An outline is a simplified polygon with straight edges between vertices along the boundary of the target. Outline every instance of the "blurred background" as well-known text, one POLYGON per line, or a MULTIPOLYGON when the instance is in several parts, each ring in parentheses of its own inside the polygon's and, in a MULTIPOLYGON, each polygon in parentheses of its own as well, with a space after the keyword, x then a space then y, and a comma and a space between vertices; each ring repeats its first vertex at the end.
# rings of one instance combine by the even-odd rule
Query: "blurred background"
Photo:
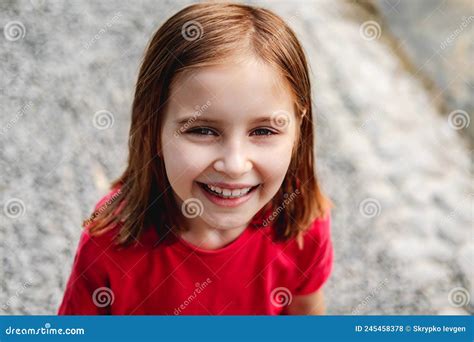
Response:
MULTIPOLYGON (((333 274, 325 288, 328 314, 472 314, 474 310, 473 157, 474 125, 471 121, 473 110, 474 2, 470 0, 386 0, 360 1, 309 0, 305 1, 246 1, 270 9, 283 17, 297 33, 307 53, 311 67, 317 140, 317 172, 325 191, 334 202, 332 232, 336 258, 333 274)), ((81 231, 81 223, 91 212, 95 203, 108 191, 109 182, 119 176, 125 167, 131 103, 140 61, 146 45, 153 33, 166 19, 192 1, 105 1, 1 0, 0 5, 0 212, 0 314, 55 314, 63 294, 81 231)))

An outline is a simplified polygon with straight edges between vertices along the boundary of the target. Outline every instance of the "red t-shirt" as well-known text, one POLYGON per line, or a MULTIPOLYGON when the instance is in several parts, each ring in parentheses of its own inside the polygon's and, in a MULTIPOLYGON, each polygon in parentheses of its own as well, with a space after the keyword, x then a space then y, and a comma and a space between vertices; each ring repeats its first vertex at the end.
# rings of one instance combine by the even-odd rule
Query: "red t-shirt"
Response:
MULTIPOLYGON (((285 314, 285 306, 291 302, 293 296, 312 293, 320 289, 331 273, 333 260, 333 250, 330 235, 330 214, 326 218, 315 220, 309 230, 304 236, 304 249, 300 250, 295 239, 285 242, 274 242, 271 226, 264 227, 261 221, 254 220, 239 237, 229 244, 217 250, 201 249, 172 234, 166 239, 167 243, 157 243, 159 239, 153 225, 143 232, 139 244, 119 250, 113 245, 113 239, 118 229, 113 229, 99 236, 91 236, 85 229, 82 233, 72 269, 58 314, 63 315, 93 315, 104 314, 127 315, 270 315, 285 314)), ((99 202, 96 209, 109 198, 110 194, 99 202)))

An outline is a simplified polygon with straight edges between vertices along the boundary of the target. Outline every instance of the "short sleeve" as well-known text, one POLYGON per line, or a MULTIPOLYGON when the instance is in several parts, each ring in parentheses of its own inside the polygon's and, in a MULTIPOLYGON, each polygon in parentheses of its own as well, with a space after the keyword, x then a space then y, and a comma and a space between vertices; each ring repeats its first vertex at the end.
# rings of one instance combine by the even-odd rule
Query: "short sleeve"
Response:
POLYGON ((295 292, 296 295, 306 295, 318 291, 328 279, 332 271, 333 265, 334 254, 331 236, 331 215, 329 211, 326 217, 317 219, 313 222, 312 226, 304 236, 304 248, 299 258, 300 272, 301 272, 295 292))
POLYGON ((104 307, 101 303, 101 298, 109 289, 107 273, 102 262, 100 247, 90 236, 85 229, 81 236, 79 244, 74 260, 71 274, 70 274, 62 301, 58 311, 58 315, 100 315, 109 313, 109 307, 104 307))

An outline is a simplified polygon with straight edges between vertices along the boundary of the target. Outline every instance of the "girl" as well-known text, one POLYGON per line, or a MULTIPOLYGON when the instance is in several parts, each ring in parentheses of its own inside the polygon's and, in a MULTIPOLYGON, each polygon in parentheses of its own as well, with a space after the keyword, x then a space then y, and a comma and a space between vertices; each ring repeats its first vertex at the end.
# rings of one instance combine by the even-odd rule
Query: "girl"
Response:
POLYGON ((81 314, 230 315, 323 314, 324 310, 322 287, 332 271, 333 251, 330 236, 330 202, 321 192, 314 170, 312 108, 310 84, 306 59, 301 46, 292 30, 277 16, 268 10, 240 4, 200 3, 185 8, 173 16, 156 32, 147 49, 138 77, 132 111, 128 165, 122 176, 112 184, 112 191, 97 204, 95 212, 86 220, 59 314, 81 314))

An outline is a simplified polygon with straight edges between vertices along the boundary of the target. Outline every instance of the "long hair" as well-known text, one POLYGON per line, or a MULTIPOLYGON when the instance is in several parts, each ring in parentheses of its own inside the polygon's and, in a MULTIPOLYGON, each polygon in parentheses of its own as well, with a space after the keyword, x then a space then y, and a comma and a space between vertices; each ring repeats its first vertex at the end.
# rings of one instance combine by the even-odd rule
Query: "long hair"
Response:
POLYGON ((314 151, 315 139, 313 131, 311 89, 307 63, 304 52, 294 33, 279 16, 266 9, 247 5, 231 3, 201 3, 188 6, 169 18, 154 34, 146 50, 138 76, 132 109, 132 119, 128 144, 129 148, 128 166, 121 176, 111 184, 113 189, 120 189, 120 193, 87 225, 91 234, 99 234, 118 224, 120 228, 115 240, 118 245, 126 246, 139 239, 143 230, 152 225, 156 227, 159 236, 164 237, 170 232, 183 231, 182 214, 173 196, 171 186, 167 178, 161 152, 161 130, 163 117, 172 84, 179 73, 201 67, 225 63, 242 52, 255 56, 268 63, 278 71, 291 90, 298 123, 297 141, 294 147, 290 164, 284 180, 277 194, 256 216, 271 211, 271 215, 263 220, 264 224, 272 224, 276 238, 283 241, 296 237, 300 238, 314 220, 325 216, 333 203, 322 193, 316 176, 314 151))

